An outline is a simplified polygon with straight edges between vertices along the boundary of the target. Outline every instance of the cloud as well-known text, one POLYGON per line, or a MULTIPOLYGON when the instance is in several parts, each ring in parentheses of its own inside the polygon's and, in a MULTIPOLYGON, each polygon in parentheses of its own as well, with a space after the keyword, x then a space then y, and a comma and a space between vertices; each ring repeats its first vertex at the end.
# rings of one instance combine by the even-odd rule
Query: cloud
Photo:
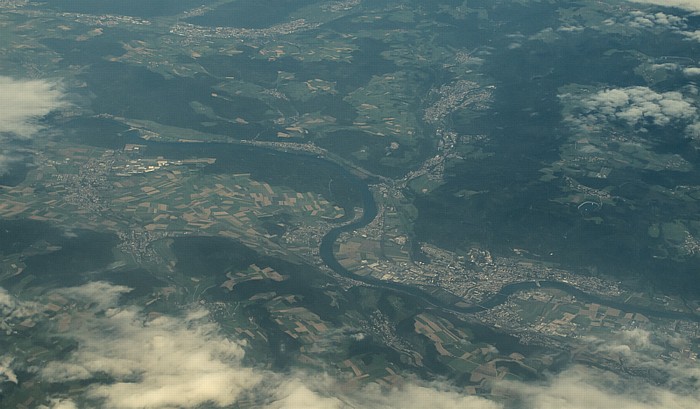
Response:
POLYGON ((662 348, 652 342, 652 333, 643 329, 637 328, 619 331, 611 334, 608 338, 604 339, 594 336, 590 336, 582 337, 591 352, 599 356, 603 354, 608 356, 612 356, 616 359, 625 358, 628 365, 640 365, 644 362, 649 362, 648 355, 656 356, 664 352, 662 348))
POLYGON ((553 377, 548 382, 541 384, 531 384, 512 382, 502 382, 497 385, 497 393, 516 397, 525 408, 549 409, 580 409, 603 408, 630 409, 692 409, 700 407, 700 401, 697 394, 687 394, 677 393, 667 389, 657 387, 637 379, 624 378, 607 371, 580 366, 575 366, 553 377))
MULTIPOLYGON (((37 303, 19 300, 13 295, 6 291, 4 288, 0 287, 0 331, 4 332, 8 340, 11 335, 16 334, 14 328, 17 323, 29 318, 33 318, 43 309, 37 303)), ((14 356, 9 355, 0 355, 0 382, 7 381, 17 384, 18 378, 13 367, 14 356)), ((4 352, 10 352, 9 348, 4 352)))
POLYGON ((39 120, 54 110, 64 105, 62 93, 58 84, 43 80, 19 80, 4 76, 0 76, 0 134, 10 134, 15 138, 28 138, 40 130, 39 120))
POLYGON ((693 139, 698 140, 700 140, 700 122, 696 122, 696 123, 689 125, 686 129, 686 134, 693 139))
POLYGON ((673 7, 693 12, 700 12, 700 3, 696 0, 629 0, 637 3, 656 5, 664 7, 673 7))
POLYGON ((580 340, 589 352, 602 359, 611 362, 620 362, 628 374, 620 375, 607 370, 578 365, 573 366, 558 374, 550 376, 547 381, 538 384, 514 382, 498 382, 493 385, 495 393, 509 396, 522 403, 523 408, 554 409, 577 409, 614 407, 618 409, 686 409, 700 407, 700 395, 697 383, 700 367, 691 360, 669 360, 661 358, 664 348, 659 344, 675 344, 679 349, 688 346, 688 340, 654 333, 638 328, 612 333, 605 337, 588 336, 580 340))
POLYGON ((653 344, 651 340, 651 334, 649 331, 639 328, 633 328, 635 329, 619 331, 619 334, 621 338, 625 343, 631 347, 638 349, 649 349, 653 344))
POLYGON ((14 309, 17 303, 15 297, 8 293, 4 288, 0 287, 0 311, 3 315, 7 315, 7 311, 14 309))
POLYGON ((13 359, 9 355, 5 355, 0 357, 0 380, 6 380, 13 383, 18 384, 18 379, 11 366, 13 359))
POLYGON ((636 86, 634 87, 602 90, 586 97, 574 96, 570 94, 560 95, 563 100, 567 100, 577 106, 574 113, 564 119, 571 124, 584 130, 598 130, 616 123, 624 123, 628 126, 645 132, 652 125, 661 127, 671 125, 687 126, 694 123, 698 118, 698 111, 691 98, 687 98, 680 92, 673 91, 659 93, 647 87, 636 86))
POLYGON ((529 37, 528 40, 533 41, 553 42, 561 37, 556 33, 552 27, 548 27, 529 37))
POLYGON ((333 383, 333 381, 327 378, 323 378, 320 382, 316 378, 311 383, 309 378, 304 380, 298 378, 294 378, 276 386, 274 394, 273 401, 266 406, 266 409, 307 409, 311 408, 338 409, 347 407, 348 405, 336 397, 329 396, 325 396, 318 392, 310 389, 307 385, 312 384, 316 386, 333 383))
POLYGON ((663 70, 674 71, 679 69, 679 65, 674 63, 663 63, 661 64, 652 64, 650 67, 654 70, 663 70))
POLYGON ((365 407, 390 409, 433 407, 437 409, 447 409, 468 407, 474 409, 500 409, 501 405, 480 397, 469 396, 438 384, 423 385, 410 381, 393 390, 381 390, 378 385, 365 386, 349 392, 347 385, 327 375, 298 372, 283 375, 259 368, 246 367, 242 362, 245 344, 228 339, 216 324, 210 321, 206 310, 197 307, 184 310, 180 315, 148 315, 138 306, 118 307, 118 296, 129 290, 124 287, 99 282, 55 291, 65 297, 76 299, 83 297, 83 304, 92 305, 91 311, 78 312, 82 326, 68 335, 79 343, 77 349, 65 359, 49 362, 37 372, 42 381, 54 384, 79 380, 87 385, 82 396, 55 397, 49 409, 77 408, 76 402, 88 402, 90 407, 145 408, 168 408, 221 407, 233 405, 241 398, 253 396, 261 408, 273 409, 316 408, 332 409, 365 407))
POLYGON ((10 323, 35 316, 42 309, 37 303, 29 301, 23 301, 18 299, 0 286, 0 328, 6 329, 10 329, 10 323))
POLYGON ((700 76, 700 67, 691 67, 683 69, 683 73, 684 75, 689 77, 694 76, 700 76))
POLYGON ((548 409, 552 408, 563 409, 612 408, 621 409, 687 409, 700 407, 700 394, 696 380, 700 374, 700 368, 695 362, 688 360, 669 360, 661 358, 664 348, 660 344, 673 344, 680 348, 688 347, 688 341, 682 338, 653 333, 643 329, 636 328, 612 333, 603 338, 589 336, 581 340, 590 353, 602 358, 608 358, 610 362, 621 362, 627 373, 638 375, 617 374, 607 370, 578 365, 574 365, 558 374, 550 376, 548 380, 539 384, 501 381, 494 384, 495 393, 512 397, 526 408, 548 409))
MULTIPOLYGON (((94 383, 88 387, 85 395, 87 399, 101 402, 103 406, 123 408, 151 408, 194 407, 208 403, 221 407, 233 404, 241 394, 260 382, 261 376, 252 369, 243 367, 240 362, 244 354, 242 344, 227 339, 218 332, 218 327, 211 323, 166 316, 149 319, 136 307, 108 310, 104 317, 97 315, 84 318, 82 328, 71 334, 79 343, 79 347, 68 360, 49 362, 40 372, 40 376, 44 381, 56 383, 107 376, 114 381, 107 383, 94 383)), ((105 300, 122 291, 117 287, 105 300)))
MULTIPOLYGON (((56 396, 46 409, 73 409, 79 407, 160 408, 224 407, 252 399, 262 409, 333 409, 356 408, 396 409, 411 408, 458 409, 500 409, 515 407, 546 409, 583 409, 613 407, 617 409, 686 409, 700 407, 700 393, 693 376, 700 377, 700 367, 689 361, 665 361, 660 358, 661 344, 675 343, 682 346, 685 340, 665 338, 642 329, 621 330, 606 338, 590 337, 583 342, 592 353, 612 356, 611 362, 623 361, 628 368, 661 371, 664 384, 655 384, 641 376, 621 376, 605 370, 576 365, 539 383, 498 380, 491 385, 495 395, 508 400, 503 403, 469 395, 445 382, 424 382, 405 379, 395 387, 387 390, 374 383, 354 389, 343 380, 327 375, 299 371, 283 374, 243 365, 245 344, 227 338, 200 306, 186 308, 176 315, 146 314, 140 306, 118 306, 118 295, 126 292, 124 287, 99 283, 59 291, 65 297, 86 296, 92 311, 73 311, 81 317, 82 326, 70 334, 79 344, 67 358, 50 362, 37 371, 41 380, 52 384, 78 380, 86 385, 82 395, 56 396), (97 288, 108 295, 96 296, 97 288)), ((0 302, 14 302, 0 296, 0 302)))
POLYGON ((88 283, 84 285, 76 287, 64 288, 55 291, 56 293, 73 300, 79 301, 86 304, 95 304, 95 308, 100 311, 116 306, 121 295, 130 292, 131 288, 124 286, 114 285, 107 282, 98 281, 88 283))
POLYGON ((11 152, 6 150, 4 151, 0 151, 0 176, 4 175, 9 171, 11 167, 22 160, 22 157, 14 154, 10 153, 11 152))
POLYGON ((657 93, 646 87, 633 87, 626 89, 617 89, 602 91, 587 102, 587 106, 592 109, 596 109, 608 116, 624 120, 631 126, 635 125, 646 120, 650 120, 655 124, 661 126, 666 125, 675 119, 689 119, 696 116, 697 110, 678 92, 657 93))
POLYGON ((465 394, 445 383, 434 382, 430 383, 423 383, 416 381, 408 381, 401 385, 390 389, 384 389, 376 384, 369 384, 354 391, 344 392, 346 388, 336 380, 328 376, 314 376, 302 373, 296 373, 293 378, 279 381, 275 385, 271 403, 263 407, 267 409, 311 409, 320 408, 324 409, 359 408, 388 409, 423 408, 429 407, 435 409, 504 409, 502 404, 484 398, 465 394), (308 387, 313 384, 313 388, 308 387))
POLYGON ((0 144, 4 145, 0 151, 0 176, 4 175, 10 171, 15 164, 23 161, 27 155, 20 154, 17 145, 17 140, 27 139, 32 137, 41 129, 40 120, 49 113, 66 105, 61 88, 57 83, 44 80, 20 80, 0 75, 0 144))
POLYGON ((475 396, 466 395, 455 390, 450 390, 444 385, 437 383, 426 385, 421 385, 410 383, 401 388, 394 389, 388 392, 381 391, 378 386, 372 385, 365 387, 362 391, 363 400, 355 402, 355 407, 382 408, 390 409, 413 408, 456 409, 466 408, 475 409, 500 409, 504 407, 499 403, 475 396))
POLYGON ((649 29, 659 27, 671 29, 675 30, 686 27, 686 21, 684 18, 662 12, 652 13, 644 13, 640 11, 634 11, 630 13, 630 20, 625 23, 629 26, 636 28, 645 28, 649 29))
POLYGON ((557 31, 570 33, 571 32, 580 32, 585 30, 585 27, 582 26, 564 25, 557 28, 557 31))
MULTIPOLYGON (((696 31, 685 31, 688 27, 688 22, 687 18, 661 12, 651 13, 647 13, 637 10, 628 13, 630 14, 622 18, 619 22, 623 26, 637 29, 656 30, 667 30, 682 35, 688 40, 700 42, 700 30, 696 31)), ((612 25, 619 24, 613 19, 609 19, 604 22, 605 25, 612 25)), ((700 9, 700 1, 692 0, 698 9, 700 9)), ((659 4, 669 4, 665 0, 657 2, 659 4)), ((647 3, 655 3, 653 0, 647 3)))
POLYGON ((68 399, 52 399, 49 406, 40 406, 39 409, 78 409, 78 406, 72 400, 68 399))
POLYGON ((694 41, 700 42, 700 30, 696 30, 696 31, 689 32, 691 31, 685 31, 681 33, 688 39, 694 41))

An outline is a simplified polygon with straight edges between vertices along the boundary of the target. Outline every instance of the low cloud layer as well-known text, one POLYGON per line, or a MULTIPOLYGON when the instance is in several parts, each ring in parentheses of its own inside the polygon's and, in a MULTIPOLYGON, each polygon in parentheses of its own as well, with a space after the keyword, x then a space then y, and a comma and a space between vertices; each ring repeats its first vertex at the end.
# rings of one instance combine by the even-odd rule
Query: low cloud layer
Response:
POLYGON ((526 408, 549 409, 580 409, 603 408, 628 409, 695 409, 699 407, 700 401, 697 396, 681 394, 651 385, 642 381, 626 379, 609 372, 582 366, 575 366, 554 377, 547 383, 538 385, 510 382, 505 382, 499 385, 499 392, 509 395, 518 397, 522 407, 526 408))
POLYGON ((118 297, 130 289, 98 281, 78 287, 56 290, 57 294, 90 305, 90 313, 80 315, 81 327, 71 332, 69 336, 79 342, 79 347, 66 360, 49 362, 37 373, 43 381, 55 384, 74 381, 93 382, 79 399, 58 396, 54 398, 51 408, 83 407, 77 403, 85 401, 106 407, 131 408, 190 408, 205 405, 224 408, 243 398, 260 400, 259 407, 274 409, 347 408, 357 407, 388 408, 433 407, 437 409, 468 408, 479 409, 500 409, 500 405, 486 399, 463 394, 440 385, 427 386, 409 383, 393 391, 382 391, 377 385, 350 392, 337 380, 325 375, 314 375, 299 372, 285 376, 261 369, 247 367, 241 363, 245 345, 227 338, 219 331, 218 325, 209 321, 207 311, 202 309, 189 310, 181 317, 164 315, 156 316, 145 314, 139 306, 118 307, 118 297), (96 381, 106 377, 113 381, 107 383, 96 381))
POLYGON ((622 363, 626 369, 627 374, 618 374, 605 370, 579 365, 575 365, 541 383, 502 382, 495 385, 495 393, 511 396, 524 408, 551 409, 580 409, 603 408, 630 409, 692 409, 700 407, 700 392, 698 383, 700 367, 696 362, 689 360, 670 360, 661 358, 664 349, 660 344, 687 345, 688 340, 655 334, 643 329, 635 328, 609 334, 605 339, 594 336, 589 336, 582 340, 590 353, 622 363))
POLYGON ((700 12, 700 2, 697 0, 629 0, 636 3, 656 5, 664 7, 673 7, 693 12, 700 12))
POLYGON ((19 80, 4 76, 0 76, 0 133, 10 134, 15 138, 28 138, 41 129, 39 122, 41 118, 63 105, 62 93, 57 84, 43 80, 19 80))
POLYGON ((695 30, 697 31, 686 31, 682 32, 682 36, 683 35, 689 40, 700 42, 700 30, 695 30))
POLYGON ((690 67, 683 69, 684 76, 685 75, 689 77, 695 77, 700 76, 700 67, 690 67))
POLYGON ((64 106, 63 94, 58 84, 44 80, 20 80, 0 75, 0 176, 4 175, 16 164, 24 160, 26 155, 19 152, 17 145, 17 140, 25 140, 31 138, 41 129, 40 120, 49 113, 64 106))
MULTIPOLYGON (((224 406, 233 404, 243 392, 255 386, 261 379, 261 375, 239 364, 245 352, 241 345, 220 335, 214 324, 199 320, 201 313, 180 318, 170 316, 146 317, 138 307, 108 309, 105 314, 83 317, 82 327, 70 335, 79 342, 79 349, 67 360, 50 362, 38 373, 45 382, 58 383, 108 376, 114 382, 106 383, 93 383, 87 390, 85 398, 101 402, 105 407, 136 408, 194 407, 207 403, 224 406)), ((83 295, 100 310, 107 308, 126 288, 102 283, 91 283, 86 286, 60 291, 63 296, 77 297, 83 295), (100 298, 100 290, 105 296, 100 298)))
POLYGON ((657 92, 647 87, 637 86, 625 88, 609 89, 600 91, 584 97, 568 94, 560 95, 560 99, 577 105, 573 113, 564 118, 568 123, 585 131, 599 131, 608 126, 619 124, 624 124, 639 131, 645 131, 652 126, 663 127, 671 125, 686 127, 693 126, 698 119, 698 111, 692 99, 686 97, 680 92, 657 92))
POLYGON ((117 306, 121 295, 130 292, 131 288, 124 286, 111 284, 106 282, 99 281, 97 282, 91 282, 78 287, 62 288, 54 292, 67 298, 87 304, 92 304, 92 310, 101 311, 117 306))
POLYGON ((0 287, 0 328, 8 330, 11 332, 10 325, 14 322, 35 316, 40 310, 40 306, 33 302, 21 301, 6 291, 4 288, 0 287))
MULTIPOLYGON (((657 33, 661 30, 667 30, 679 34, 688 40, 695 41, 700 41, 700 30, 694 31, 687 31, 688 27, 688 19, 684 16, 679 16, 672 14, 665 13, 661 11, 644 12, 639 10, 633 10, 628 15, 618 20, 612 17, 606 20, 603 24, 608 26, 618 24, 627 28, 631 28, 643 30, 649 30, 653 33, 657 33)), ((649 4, 671 5, 672 1, 660 0, 662 1, 648 1, 649 4)), ((696 10, 688 8, 678 7, 685 10, 697 11, 700 9, 700 1, 693 0, 689 0, 696 5, 696 10)), ((641 0, 637 2, 644 2, 641 0)))
POLYGON ((652 13, 644 13, 640 11, 634 11, 630 13, 630 20, 626 22, 627 26, 638 28, 650 28, 661 27, 675 30, 687 27, 686 26, 686 22, 684 18, 660 12, 652 13))
MULTIPOLYGON (((313 374, 299 371, 283 374, 242 365, 245 344, 227 338, 208 317, 207 311, 198 307, 173 315, 146 314, 139 306, 118 306, 117 297, 129 289, 100 282, 57 291, 63 298, 83 298, 91 307, 86 311, 75 310, 75 319, 81 321, 81 327, 67 335, 79 342, 77 349, 63 360, 50 362, 36 371, 43 382, 56 384, 79 380, 87 386, 80 396, 54 396, 45 409, 70 409, 94 407, 137 408, 172 408, 227 407, 244 400, 264 409, 316 409, 372 408, 497 409, 517 408, 538 409, 584 409, 613 407, 617 409, 687 409, 700 407, 700 395, 693 379, 700 377, 700 369, 695 362, 666 362, 659 357, 663 344, 686 342, 680 339, 663 338, 641 329, 620 331, 605 339, 595 337, 585 340, 591 352, 620 357, 631 369, 646 368, 662 371, 666 384, 653 384, 644 377, 621 375, 577 364, 539 384, 500 380, 493 385, 495 395, 507 398, 508 404, 468 395, 444 382, 423 383, 409 380, 391 391, 372 384, 356 389, 348 388, 345 382, 325 374, 313 374)), ((0 304, 6 310, 17 310, 21 303, 5 292, 0 290, 0 304)), ((11 357, 5 355, 0 362, 7 376, 14 376, 11 357)))
POLYGON ((11 167, 22 160, 21 156, 18 155, 8 150, 0 150, 0 176, 6 174, 11 167))

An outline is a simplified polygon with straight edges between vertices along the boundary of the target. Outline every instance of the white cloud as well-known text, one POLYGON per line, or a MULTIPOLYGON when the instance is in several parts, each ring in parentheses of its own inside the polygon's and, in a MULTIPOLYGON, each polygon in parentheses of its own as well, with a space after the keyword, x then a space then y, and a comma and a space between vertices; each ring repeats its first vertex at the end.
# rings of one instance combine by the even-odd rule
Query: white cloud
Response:
POLYGON ((581 340, 587 347, 589 352, 612 362, 621 362, 631 373, 648 374, 641 376, 619 375, 607 370, 575 365, 539 384, 529 384, 517 382, 499 382, 493 385, 497 393, 502 393, 516 398, 528 408, 549 409, 580 409, 601 408, 632 409, 687 409, 700 407, 700 393, 693 377, 697 378, 700 373, 700 366, 689 360, 665 360, 660 357, 665 349, 659 345, 675 343, 681 346, 687 346, 687 340, 678 338, 671 339, 663 335, 656 335, 646 330, 638 328, 616 332, 608 335, 605 339, 591 336, 581 340), (652 373, 657 373, 655 379, 652 373))
POLYGON ((633 348, 638 349, 643 349, 645 350, 650 348, 654 345, 651 340, 651 333, 646 330, 638 328, 633 329, 620 331, 619 334, 622 340, 628 345, 633 348))
POLYGON ((0 76, 0 133, 9 133, 14 137, 29 138, 41 128, 38 121, 52 111, 64 105, 60 88, 57 84, 43 80, 18 80, 8 77, 0 76))
POLYGON ((446 389, 445 385, 435 383, 430 385, 419 385, 411 383, 387 392, 382 391, 375 385, 365 387, 362 391, 363 400, 356 402, 356 407, 361 407, 394 409, 409 408, 456 409, 466 408, 475 409, 499 409, 504 407, 500 404, 480 397, 466 395, 457 391, 446 389))
POLYGON ((584 31, 585 27, 581 26, 564 25, 557 28, 557 31, 564 32, 579 32, 584 31))
POLYGON ((392 409, 416 408, 420 409, 429 407, 435 409, 502 409, 503 405, 481 397, 467 395, 438 382, 426 384, 410 381, 391 389, 383 389, 376 384, 370 384, 351 392, 343 392, 344 387, 335 380, 327 376, 311 376, 307 374, 295 374, 292 379, 282 381, 277 384, 272 401, 264 409, 304 409, 317 408, 330 409, 353 408, 392 409), (313 384, 313 389, 308 386, 313 384))
POLYGON ((10 153, 7 151, 0 151, 0 176, 6 174, 12 166, 16 163, 21 161, 21 157, 10 153))
POLYGON ((680 33, 690 40, 700 42, 700 30, 695 30, 697 31, 688 32, 690 31, 684 31, 680 33))
POLYGON ((679 69, 679 65, 674 63, 663 63, 661 64, 652 64, 650 67, 654 70, 661 70, 674 71, 679 69))
POLYGON ((295 378, 282 383, 275 388, 275 395, 272 402, 266 406, 266 409, 307 409, 311 408, 338 409, 349 406, 336 397, 328 396, 324 396, 319 392, 311 390, 307 385, 313 385, 317 387, 320 385, 330 384, 334 382, 328 378, 320 379, 307 379, 303 380, 295 378))
POLYGON ((630 13, 630 15, 625 24, 631 27, 651 29, 657 27, 674 30, 678 30, 686 27, 686 21, 684 18, 662 12, 650 13, 645 13, 637 10, 630 13))
POLYGON ((13 359, 9 355, 5 355, 0 358, 0 380, 4 380, 3 379, 16 384, 18 383, 18 379, 11 366, 13 359))
POLYGON ((666 7, 673 7, 693 12, 700 12, 700 2, 697 0, 629 0, 637 3, 649 4, 661 6, 666 7))
MULTIPOLYGON (((97 316, 84 318, 82 328, 71 335, 79 342, 79 348, 68 360, 51 362, 41 370, 40 375, 47 382, 62 382, 76 380, 89 380, 98 375, 109 376, 114 381, 106 384, 94 384, 87 388, 86 397, 103 403, 105 407, 132 408, 155 408, 190 407, 210 403, 220 407, 233 404, 243 392, 253 387, 262 379, 253 369, 244 367, 239 363, 244 354, 241 344, 229 340, 220 334, 214 324, 167 316, 161 316, 149 321, 137 307, 109 310, 105 317, 97 316)), ((122 292, 118 286, 112 294, 122 292)), ((66 294, 72 291, 62 291, 66 294)))
POLYGON ((568 115, 565 120, 574 126, 587 130, 600 130, 617 122, 622 121, 630 127, 646 130, 650 125, 661 126, 676 125, 687 126, 695 122, 698 118, 698 110, 695 106, 693 100, 685 97, 682 93, 673 91, 659 93, 647 87, 636 86, 634 87, 603 90, 582 98, 578 95, 565 94, 560 96, 563 100, 567 100, 577 106, 572 114, 568 115))
POLYGON ((6 174, 14 164, 23 160, 26 155, 18 154, 16 146, 16 139, 29 139, 41 129, 40 120, 51 112, 66 105, 59 85, 45 80, 19 80, 4 76, 0 76, 0 143, 4 146, 0 153, 0 176, 6 174))
POLYGON ((72 400, 68 399, 52 399, 49 407, 44 406, 40 406, 39 409, 78 409, 78 407, 72 400))
POLYGON ((553 28, 548 27, 535 34, 530 36, 528 39, 534 41, 553 42, 561 37, 555 32, 553 28))
POLYGON ((20 300, 11 294, 7 292, 4 288, 0 287, 0 327, 4 327, 8 321, 16 321, 35 316, 41 308, 39 305, 34 302, 20 300))
POLYGON ((497 385, 498 392, 517 397, 523 403, 526 408, 549 409, 580 409, 603 408, 628 409, 695 409, 700 407, 700 401, 695 394, 687 394, 677 393, 667 389, 657 387, 635 378, 625 379, 610 372, 581 366, 574 366, 543 384, 530 384, 510 382, 503 382, 497 385))
POLYGON ((91 379, 98 375, 108 375, 115 380, 111 383, 97 383, 88 387, 84 398, 97 402, 106 407, 131 408, 187 408, 205 404, 221 407, 234 404, 242 395, 264 387, 257 395, 269 395, 267 409, 288 409, 368 407, 392 409, 433 407, 437 409, 447 409, 468 407, 475 409, 497 409, 502 407, 486 399, 411 383, 399 389, 385 392, 374 386, 368 386, 349 394, 342 391, 343 387, 334 379, 300 373, 287 377, 262 370, 244 367, 240 362, 243 355, 242 346, 221 336, 213 324, 186 322, 176 318, 164 316, 143 325, 144 317, 133 307, 104 318, 92 318, 83 324, 88 326, 74 337, 81 343, 78 349, 67 361, 52 361, 39 373, 44 381, 57 382, 91 379))
POLYGON ((165 315, 149 319, 139 306, 119 308, 117 297, 129 289, 104 283, 92 283, 84 286, 58 290, 59 294, 69 298, 87 297, 84 304, 96 304, 91 313, 78 312, 82 326, 68 335, 78 341, 78 348, 64 360, 49 362, 37 373, 44 382, 55 383, 80 380, 89 383, 82 396, 55 398, 50 409, 75 408, 75 402, 86 401, 94 406, 122 408, 165 408, 220 407, 232 405, 243 396, 254 395, 267 409, 322 408, 327 409, 357 407, 396 409, 432 407, 439 409, 447 409, 468 407, 474 409, 500 409, 500 405, 486 399, 467 395, 435 385, 419 385, 411 381, 389 392, 372 385, 348 392, 346 385, 327 375, 314 375, 300 372, 284 375, 242 365, 245 345, 225 338, 215 323, 209 322, 206 311, 198 308, 184 312, 178 317, 165 315), (106 375, 112 382, 100 382, 106 375))
POLYGON ((691 67, 683 69, 683 74, 689 77, 694 76, 700 76, 700 67, 691 67))
POLYGON ((314 376, 302 373, 298 373, 290 378, 282 378, 278 375, 267 374, 266 377, 274 379, 272 402, 265 406, 265 409, 298 409, 321 408, 325 409, 350 408, 397 409, 415 408, 420 409, 428 407, 436 409, 459 409, 463 408, 478 409, 503 409, 503 405, 485 398, 466 394, 456 388, 452 388, 446 383, 435 382, 428 384, 417 381, 407 381, 399 386, 386 390, 375 384, 369 384, 354 391, 347 392, 347 386, 328 376, 314 376))
POLYGON ((700 140, 700 122, 696 122, 696 123, 689 125, 686 129, 686 134, 690 136, 692 138, 696 140, 700 140))
POLYGON ((598 354, 614 355, 616 358, 623 357, 628 360, 628 364, 642 365, 649 361, 648 355, 656 356, 663 352, 662 348, 652 342, 652 334, 648 331, 638 328, 612 333, 607 339, 590 336, 585 337, 585 342, 593 353, 598 354))
POLYGON ((121 295, 130 292, 131 288, 124 286, 114 285, 107 282, 98 281, 88 283, 78 287, 63 288, 55 291, 57 293, 65 297, 87 304, 95 304, 97 310, 104 310, 108 308, 116 306, 121 295))
POLYGON ((4 288, 0 287, 0 311, 4 315, 6 315, 7 311, 14 309, 17 303, 15 297, 8 293, 4 288))
POLYGON ((494 385, 496 392, 512 396, 524 403, 524 407, 547 409, 551 408, 566 409, 577 409, 614 407, 618 409, 687 409, 700 407, 700 393, 694 380, 700 373, 700 367, 691 360, 666 360, 660 357, 665 349, 660 344, 674 344, 680 347, 688 347, 688 340, 677 337, 672 338, 637 328, 610 333, 605 339, 593 336, 589 336, 581 340, 588 352, 612 362, 621 362, 630 373, 647 374, 640 376, 619 375, 610 371, 578 365, 573 366, 559 374, 551 376, 546 382, 538 384, 529 384, 514 382, 499 382, 494 385))
MULTIPOLYGON (((64 360, 50 362, 37 373, 43 381, 53 383, 81 379, 87 384, 83 395, 55 398, 48 407, 52 409, 74 409, 78 407, 153 408, 231 407, 241 398, 253 397, 263 409, 313 409, 370 408, 383 409, 416 408, 453 409, 503 409, 509 405, 466 394, 444 382, 424 383, 406 380, 396 388, 386 390, 373 383, 353 390, 345 383, 328 375, 297 372, 282 374, 243 365, 244 344, 227 339, 216 324, 209 321, 205 309, 184 309, 179 316, 163 315, 155 317, 146 315, 140 307, 130 306, 119 308, 115 296, 125 292, 125 287, 96 284, 60 290, 61 295, 72 297, 83 294, 99 306, 91 312, 76 312, 82 320, 82 327, 70 334, 78 343, 77 349, 64 360), (94 296, 98 287, 107 295, 103 297, 94 296), (100 382, 106 376, 111 377, 111 382, 100 382), (86 407, 75 403, 88 402, 86 407)), ((585 342, 592 352, 622 357, 630 368, 650 368, 664 372, 669 385, 655 386, 641 377, 621 377, 608 371, 575 366, 540 383, 497 381, 492 385, 496 395, 509 398, 526 408, 549 409, 585 409, 613 407, 617 409, 686 409, 700 407, 699 388, 685 380, 700 375, 698 366, 685 361, 670 363, 658 358, 660 349, 655 343, 686 342, 682 340, 661 339, 646 330, 634 329, 615 333, 608 340, 592 337, 585 342)), ((0 302, 10 303, 14 300, 0 297, 0 302)))

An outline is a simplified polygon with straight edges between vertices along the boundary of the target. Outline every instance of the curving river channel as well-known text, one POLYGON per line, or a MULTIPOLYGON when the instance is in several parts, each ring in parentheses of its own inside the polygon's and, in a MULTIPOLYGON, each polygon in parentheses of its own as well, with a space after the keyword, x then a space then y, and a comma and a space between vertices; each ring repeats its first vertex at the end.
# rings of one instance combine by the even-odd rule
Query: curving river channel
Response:
POLYGON ((334 245, 340 234, 357 230, 369 224, 377 216, 377 205, 367 182, 349 171, 343 166, 327 158, 319 157, 302 152, 282 152, 265 147, 224 143, 212 143, 190 144, 148 141, 133 137, 134 142, 149 146, 149 154, 157 154, 169 157, 216 157, 217 161, 215 172, 250 171, 263 165, 267 170, 265 177, 274 179, 280 175, 293 175, 299 172, 301 168, 315 168, 315 171, 327 171, 340 176, 348 185, 352 185, 361 195, 363 211, 362 217, 352 222, 337 227, 331 230, 322 238, 320 246, 320 256, 326 265, 340 275, 377 287, 397 292, 415 297, 434 307, 450 312, 463 313, 474 313, 484 311, 503 304, 509 296, 517 292, 542 287, 562 290, 580 299, 601 304, 629 312, 640 313, 646 316, 700 322, 700 315, 674 311, 667 311, 629 304, 600 297, 583 291, 567 283, 554 281, 533 281, 513 283, 503 287, 499 293, 477 305, 462 307, 449 304, 419 288, 402 284, 354 274, 339 263, 334 254, 334 245), (286 169, 279 162, 286 162, 295 169, 286 169))
POLYGON ((398 283, 386 281, 367 276, 361 276, 353 273, 339 263, 334 254, 334 243, 342 233, 357 230, 369 224, 377 216, 377 206, 373 196, 367 184, 355 177, 354 181, 360 185, 364 211, 362 217, 354 222, 337 227, 328 232, 322 239, 320 247, 320 255, 325 264, 340 275, 372 285, 420 298, 432 306, 448 311, 463 313, 477 313, 493 308, 506 302, 509 296, 518 292, 538 288, 551 288, 564 291, 573 296, 586 301, 600 304, 622 310, 626 312, 640 313, 646 316, 700 322, 700 315, 684 312, 660 310, 607 299, 583 291, 565 282, 551 281, 531 281, 512 283, 501 288, 500 292, 479 304, 467 307, 449 305, 426 292, 418 288, 398 283))

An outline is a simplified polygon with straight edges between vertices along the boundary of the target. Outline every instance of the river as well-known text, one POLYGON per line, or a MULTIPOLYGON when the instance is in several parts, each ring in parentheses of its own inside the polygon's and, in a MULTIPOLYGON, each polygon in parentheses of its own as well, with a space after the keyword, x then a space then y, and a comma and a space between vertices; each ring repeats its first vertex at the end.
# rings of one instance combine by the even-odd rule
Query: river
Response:
MULTIPOLYGON (((510 295, 518 292, 542 287, 562 290, 582 300, 612 307, 627 312, 639 313, 651 317, 686 320, 700 323, 700 316, 694 313, 660 310, 603 298, 583 291, 567 283, 554 281, 532 281, 512 283, 504 286, 499 293, 477 305, 465 307, 450 305, 419 288, 399 283, 380 280, 370 276, 358 276, 341 265, 336 258, 333 249, 335 243, 341 234, 359 229, 369 224, 377 216, 377 205, 366 180, 361 179, 337 163, 327 159, 318 157, 302 152, 281 152, 265 147, 220 143, 204 143, 190 144, 148 141, 139 140, 139 143, 147 145, 149 156, 155 154, 171 157, 198 155, 217 158, 217 162, 210 172, 236 172, 247 171, 272 183, 278 182, 296 189, 302 188, 317 191, 322 191, 321 187, 328 187, 325 179, 317 176, 324 174, 335 180, 344 180, 344 195, 360 195, 363 213, 358 220, 333 228, 322 238, 319 250, 321 258, 326 265, 338 274, 370 285, 421 299, 427 304, 445 311, 456 313, 478 313, 495 307, 504 303, 510 295), (290 175, 297 175, 305 170, 310 173, 308 178, 298 177, 290 179, 290 175), (268 165, 261 171, 260 167, 261 163, 268 165), (283 169, 287 165, 291 169, 283 169)), ((347 197, 342 204, 348 211, 353 201, 347 197)), ((334 184, 334 194, 337 194, 338 184, 334 184)))
POLYGON ((433 296, 418 288, 394 282, 390 282, 367 276, 360 276, 353 273, 341 265, 336 258, 333 250, 335 242, 342 233, 357 230, 371 223, 377 214, 377 206, 371 191, 367 185, 358 179, 356 183, 362 183, 361 191, 364 211, 362 217, 354 222, 337 227, 328 232, 322 239, 320 247, 320 255, 325 264, 340 275, 390 290, 417 297, 436 307, 449 311, 461 313, 477 313, 493 308, 506 302, 509 296, 520 291, 530 290, 538 288, 551 288, 561 290, 582 300, 615 308, 627 312, 638 313, 652 317, 700 322, 700 316, 696 314, 676 311, 660 310, 603 298, 593 294, 587 293, 565 282, 551 281, 530 281, 507 284, 498 293, 477 305, 466 307, 447 305, 433 296))

